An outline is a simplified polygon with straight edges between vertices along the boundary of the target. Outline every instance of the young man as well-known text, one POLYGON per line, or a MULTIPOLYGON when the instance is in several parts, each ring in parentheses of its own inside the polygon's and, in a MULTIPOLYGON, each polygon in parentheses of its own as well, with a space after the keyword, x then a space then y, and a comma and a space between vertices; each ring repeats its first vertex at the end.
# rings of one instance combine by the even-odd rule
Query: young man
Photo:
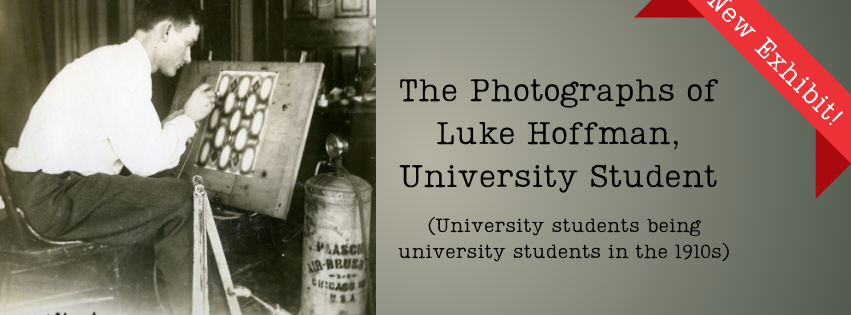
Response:
POLYGON ((32 109, 18 146, 9 150, 5 162, 13 172, 13 196, 27 215, 31 225, 44 236, 60 240, 84 240, 106 244, 153 244, 158 267, 164 275, 172 311, 176 314, 190 314, 192 293, 192 232, 193 188, 189 181, 167 178, 150 178, 146 177, 176 166, 185 148, 186 140, 196 132, 195 122, 207 116, 213 108, 214 94, 206 84, 197 87, 181 110, 160 122, 151 100, 151 74, 157 71, 173 77, 180 67, 191 61, 190 48, 197 40, 203 18, 198 8, 174 1, 146 1, 136 11, 136 33, 127 43, 99 48, 69 64, 54 78, 32 109), (127 177, 118 175, 124 165, 135 175, 127 177))

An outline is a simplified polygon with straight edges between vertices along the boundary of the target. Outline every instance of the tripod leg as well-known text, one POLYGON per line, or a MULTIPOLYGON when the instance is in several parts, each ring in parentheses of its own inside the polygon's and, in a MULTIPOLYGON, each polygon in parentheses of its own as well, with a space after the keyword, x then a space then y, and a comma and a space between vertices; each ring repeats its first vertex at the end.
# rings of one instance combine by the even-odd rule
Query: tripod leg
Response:
POLYGON ((194 232, 193 247, 193 290, 192 315, 209 315, 209 300, 207 274, 208 270, 207 255, 207 238, 205 217, 209 211, 206 207, 209 207, 206 193, 201 185, 196 185, 196 190, 194 196, 194 213, 193 228, 194 232))
POLYGON ((242 315, 238 301, 233 291, 233 285, 227 262, 225 258, 221 241, 219 237, 209 202, 205 194, 204 199, 205 205, 204 205, 206 229, 221 278, 226 295, 228 306, 232 315, 242 315))

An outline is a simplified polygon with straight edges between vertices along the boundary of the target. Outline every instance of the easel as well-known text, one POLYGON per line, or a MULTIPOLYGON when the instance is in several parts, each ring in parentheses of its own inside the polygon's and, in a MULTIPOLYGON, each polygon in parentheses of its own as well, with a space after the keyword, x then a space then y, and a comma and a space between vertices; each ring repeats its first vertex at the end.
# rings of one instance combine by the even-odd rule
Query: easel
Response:
MULTIPOLYGON (((192 315, 209 315, 207 244, 208 237, 218 267, 231 315, 241 315, 237 297, 251 297, 275 315, 292 315, 278 305, 272 306, 252 294, 247 288, 234 286, 229 271, 201 174, 208 178, 210 189, 218 192, 220 187, 233 187, 238 184, 242 187, 264 187, 266 193, 259 198, 243 194, 239 191, 227 192, 231 205, 241 207, 279 218, 285 218, 288 209, 297 171, 288 172, 284 168, 300 161, 306 135, 324 67, 321 63, 296 65, 285 63, 225 62, 214 62, 210 51, 207 62, 195 63, 184 69, 172 107, 172 111, 179 109, 189 97, 193 87, 212 79, 216 73, 226 70, 253 71, 273 71, 283 73, 284 77, 277 84, 289 87, 290 93, 276 93, 271 104, 284 104, 281 110, 269 110, 265 128, 279 131, 275 139, 264 147, 265 155, 258 155, 256 168, 263 170, 261 177, 245 177, 202 168, 189 168, 195 175, 192 180, 194 185, 193 262, 193 296, 192 315)), ((197 160, 203 141, 194 141, 191 147, 187 147, 187 154, 177 177, 181 175, 188 162, 197 160)), ((306 60, 307 53, 302 51, 301 64, 306 60)), ((206 127, 202 124, 199 131, 206 127)))

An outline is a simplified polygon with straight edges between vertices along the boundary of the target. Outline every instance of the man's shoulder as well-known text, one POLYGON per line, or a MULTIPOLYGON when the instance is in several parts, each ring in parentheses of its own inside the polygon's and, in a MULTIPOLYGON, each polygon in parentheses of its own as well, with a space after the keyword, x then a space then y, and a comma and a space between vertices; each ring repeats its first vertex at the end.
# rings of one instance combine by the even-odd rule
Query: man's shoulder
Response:
POLYGON ((84 64, 89 63, 99 64, 108 63, 127 63, 131 61, 134 56, 130 52, 127 48, 125 44, 103 46, 91 51, 78 59, 79 62, 84 64))
POLYGON ((74 63, 84 66, 93 66, 99 68, 109 65, 113 66, 132 67, 138 68, 145 60, 144 52, 140 53, 137 47, 134 47, 131 42, 127 42, 120 44, 103 46, 95 49, 74 61, 74 63))
POLYGON ((150 74, 146 72, 144 61, 140 57, 138 52, 134 51, 129 42, 122 43, 124 44, 104 46, 96 49, 79 58, 70 65, 69 69, 75 76, 84 75, 89 79, 101 78, 107 80, 113 81, 119 78, 128 79, 149 79, 150 74))

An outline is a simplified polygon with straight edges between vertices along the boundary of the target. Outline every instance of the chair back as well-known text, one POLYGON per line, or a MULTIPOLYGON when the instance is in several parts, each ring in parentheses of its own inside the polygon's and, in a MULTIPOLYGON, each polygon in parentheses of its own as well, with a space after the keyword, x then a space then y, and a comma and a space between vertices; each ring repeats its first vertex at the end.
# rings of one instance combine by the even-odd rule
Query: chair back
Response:
POLYGON ((0 230, 0 237, 9 241, 10 250, 27 250, 27 245, 25 239, 22 221, 21 217, 16 213, 17 207, 12 198, 10 189, 11 181, 8 175, 10 174, 4 162, 8 148, 0 142, 0 196, 5 206, 5 212, 6 216, 5 220, 8 228, 0 230))

